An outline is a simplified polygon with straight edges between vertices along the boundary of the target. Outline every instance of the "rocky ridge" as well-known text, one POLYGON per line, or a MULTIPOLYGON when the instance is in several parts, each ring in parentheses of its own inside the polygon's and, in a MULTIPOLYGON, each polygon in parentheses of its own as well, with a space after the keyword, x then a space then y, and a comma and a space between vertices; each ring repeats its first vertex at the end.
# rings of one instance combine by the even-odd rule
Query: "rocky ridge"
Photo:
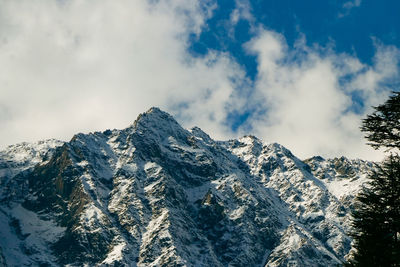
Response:
POLYGON ((366 175, 375 166, 370 162, 344 158, 326 159, 315 157, 302 161, 280 144, 266 144, 252 135, 229 141, 214 141, 198 127, 186 131, 168 114, 156 108, 151 108, 126 129, 75 135, 70 142, 50 140, 32 144, 27 143, 11 146, 0 152, 0 263, 11 266, 247 266, 334 266, 341 263, 351 248, 351 239, 348 235, 350 224, 350 212, 355 195, 366 179, 366 175))

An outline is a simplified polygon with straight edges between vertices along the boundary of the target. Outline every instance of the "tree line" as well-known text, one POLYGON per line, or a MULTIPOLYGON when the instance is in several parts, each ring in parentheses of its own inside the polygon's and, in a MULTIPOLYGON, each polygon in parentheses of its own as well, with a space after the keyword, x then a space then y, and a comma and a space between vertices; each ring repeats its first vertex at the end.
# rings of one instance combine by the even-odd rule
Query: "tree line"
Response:
POLYGON ((386 157, 369 176, 368 182, 363 187, 361 191, 357 197, 352 215, 353 219, 351 235, 354 240, 354 251, 349 260, 343 265, 347 266, 400 267, 400 158, 399 154, 400 146, 400 92, 394 92, 385 103, 374 108, 374 112, 366 117, 362 122, 361 131, 364 132, 369 145, 376 149, 384 149, 386 157))

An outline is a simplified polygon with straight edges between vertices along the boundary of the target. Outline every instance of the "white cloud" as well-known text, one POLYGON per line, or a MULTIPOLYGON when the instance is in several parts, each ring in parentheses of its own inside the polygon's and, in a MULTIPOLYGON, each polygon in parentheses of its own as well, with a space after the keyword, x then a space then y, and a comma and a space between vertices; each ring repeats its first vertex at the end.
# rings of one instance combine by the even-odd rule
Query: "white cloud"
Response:
POLYGON ((355 7, 359 7, 361 4, 361 0, 354 0, 352 1, 348 1, 343 4, 343 8, 350 9, 355 7))
MULTIPOLYGON (((326 156, 346 155, 352 157, 377 158, 366 146, 359 130, 360 119, 370 110, 364 109, 362 113, 353 112, 351 94, 357 91, 367 106, 383 103, 389 89, 382 87, 384 82, 398 75, 398 50, 378 43, 374 66, 364 64, 354 57, 305 46, 306 41, 298 41, 293 51, 288 48, 281 34, 261 29, 246 47, 248 51, 257 55, 259 75, 252 85, 241 68, 229 54, 211 51, 205 57, 194 57, 187 53, 188 35, 200 33, 215 7, 212 2, 192 0, 170 0, 150 1, 140 0, 92 1, 70 0, 17 1, 0 0, 0 126, 0 147, 20 141, 31 141, 53 137, 68 140, 74 133, 126 127, 142 112, 155 105, 174 114, 186 126, 198 125, 214 137, 224 139, 239 134, 248 134, 248 128, 268 142, 279 142, 293 150, 294 154, 304 157, 319 154, 326 156), (227 122, 229 112, 251 110, 255 111, 237 133, 233 133, 227 122)), ((250 7, 244 1, 244 5, 237 4, 237 15, 242 19, 252 20, 250 7)))
POLYGON ((248 0, 244 0, 238 1, 240 0, 235 0, 235 9, 231 12, 230 17, 230 22, 232 26, 236 26, 236 25, 241 19, 246 20, 251 23, 254 23, 255 19, 253 16, 250 2, 248 0))
POLYGON ((382 83, 398 74, 399 51, 394 48, 377 47, 374 67, 364 65, 356 58, 344 54, 338 55, 328 51, 321 52, 319 48, 310 48, 304 45, 299 45, 293 52, 287 48, 284 38, 279 34, 265 30, 261 30, 258 36, 246 45, 249 51, 257 55, 259 75, 256 84, 258 103, 261 116, 252 118, 249 122, 253 126, 255 132, 269 142, 276 142, 286 145, 297 155, 304 158, 319 154, 325 156, 342 155, 373 159, 379 159, 382 155, 366 146, 359 128, 361 120, 371 110, 368 106, 382 103, 387 96, 387 90, 381 90, 382 83), (360 91, 361 100, 367 105, 360 114, 352 109, 353 101, 351 94, 360 91), (347 81, 341 81, 347 77, 347 81))
POLYGON ((352 9, 360 6, 362 1, 360 0, 351 0, 346 2, 342 5, 343 11, 344 12, 339 13, 338 17, 343 17, 349 15, 349 14, 352 9))
POLYGON ((139 113, 154 105, 173 112, 183 102, 189 107, 184 117, 221 137, 227 129, 221 127, 231 98, 234 92, 232 77, 239 77, 243 75, 240 69, 226 54, 212 53, 202 58, 193 58, 186 51, 189 34, 198 34, 213 8, 201 5, 199 1, 191 0, 158 1, 153 3, 144 0, 92 1, 71 0, 67 1, 46 0, 42 1, 2 1, 0 3, 0 122, 0 134, 1 146, 20 141, 29 141, 51 137, 67 139, 79 131, 101 130, 112 127, 122 128, 131 123, 139 113))

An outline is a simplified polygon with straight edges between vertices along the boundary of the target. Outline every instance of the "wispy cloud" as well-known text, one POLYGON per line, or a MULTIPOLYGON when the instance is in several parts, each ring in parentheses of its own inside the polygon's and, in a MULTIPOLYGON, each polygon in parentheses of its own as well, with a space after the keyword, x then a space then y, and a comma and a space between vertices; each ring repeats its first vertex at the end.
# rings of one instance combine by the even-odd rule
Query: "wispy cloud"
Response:
POLYGON ((231 12, 230 19, 231 24, 234 26, 238 23, 238 21, 242 19, 247 21, 251 23, 254 23, 255 19, 252 13, 252 10, 250 2, 248 0, 242 1, 235 0, 235 9, 231 12))
POLYGON ((340 155, 378 159, 382 155, 373 151, 366 146, 359 128, 361 119, 371 110, 370 106, 382 103, 389 92, 384 86, 384 82, 394 77, 398 77, 400 53, 398 49, 392 47, 376 46, 375 65, 371 66, 362 64, 357 58, 344 54, 338 54, 322 48, 311 48, 300 42, 294 51, 288 48, 283 37, 277 33, 265 30, 261 30, 257 37, 247 44, 249 51, 257 55, 259 76, 256 81, 257 98, 261 116, 251 118, 249 122, 255 131, 269 141, 275 141, 286 145, 302 157, 307 157, 318 154, 325 156, 340 155), (354 97, 355 92, 365 106, 362 110, 354 110, 354 97))
POLYGON ((201 125, 207 125, 207 129, 221 137, 226 130, 222 127, 228 103, 233 95, 234 87, 233 80, 243 76, 241 70, 227 54, 213 52, 201 58, 193 58, 187 53, 188 35, 199 33, 204 25, 204 21, 210 14, 210 8, 193 0, 162 1, 153 2, 141 0, 127 1, 62 1, 50 0, 35 2, 27 1, 0 1, 0 123, 1 145, 50 137, 67 139, 77 131, 99 130, 111 127, 126 127, 142 112, 152 106, 158 106, 173 111, 184 104, 187 108, 184 118, 201 125))
POLYGON ((341 17, 343 17, 349 15, 352 9, 360 6, 362 1, 360 0, 353 0, 345 2, 342 6, 342 12, 340 12, 338 16, 341 17))
MULTIPOLYGON (((365 108, 355 112, 353 94, 357 93, 366 107, 382 103, 390 90, 384 86, 388 80, 398 78, 399 50, 376 42, 375 64, 371 66, 363 64, 356 57, 344 54, 337 54, 324 48, 307 47, 305 41, 299 41, 294 49, 289 49, 283 36, 275 32, 257 28, 254 21, 254 37, 245 47, 258 58, 258 75, 253 82, 248 79, 243 69, 228 52, 209 51, 204 57, 193 57, 188 51, 189 37, 201 33, 208 17, 212 16, 216 3, 192 0, 173 0, 147 1, 143 0, 89 1, 72 0, 68 1, 47 0, 36 2, 22 0, 18 1, 0 1, 0 126, 0 146, 22 141, 31 141, 51 137, 69 139, 75 132, 101 130, 112 127, 123 128, 130 124, 138 114, 153 106, 158 106, 173 113, 186 126, 198 125, 214 137, 224 139, 235 135, 252 133, 261 137, 267 142, 280 142, 302 157, 318 154, 329 156, 343 155, 370 158, 378 157, 365 146, 358 127, 361 119, 369 110, 365 108), (234 133, 229 126, 229 114, 250 111, 247 121, 234 133)), ((237 13, 231 15, 232 24, 239 19, 252 20, 250 5, 237 5, 237 13)))

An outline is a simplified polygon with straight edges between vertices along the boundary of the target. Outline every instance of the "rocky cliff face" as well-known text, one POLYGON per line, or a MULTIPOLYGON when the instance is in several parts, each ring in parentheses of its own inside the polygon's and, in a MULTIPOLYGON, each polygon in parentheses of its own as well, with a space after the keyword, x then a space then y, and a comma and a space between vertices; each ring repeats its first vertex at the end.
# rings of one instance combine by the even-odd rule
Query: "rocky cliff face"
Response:
POLYGON ((334 266, 342 261, 351 248, 351 240, 347 233, 349 229, 349 214, 355 194, 374 165, 370 162, 340 158, 324 160, 321 156, 302 161, 280 144, 265 144, 255 137, 249 136, 225 142, 214 141, 198 127, 186 131, 169 115, 155 107, 138 117, 134 124, 126 129, 75 135, 69 143, 52 140, 31 144, 25 143, 9 147, 0 154, 0 265, 13 266, 110 266, 334 266))

